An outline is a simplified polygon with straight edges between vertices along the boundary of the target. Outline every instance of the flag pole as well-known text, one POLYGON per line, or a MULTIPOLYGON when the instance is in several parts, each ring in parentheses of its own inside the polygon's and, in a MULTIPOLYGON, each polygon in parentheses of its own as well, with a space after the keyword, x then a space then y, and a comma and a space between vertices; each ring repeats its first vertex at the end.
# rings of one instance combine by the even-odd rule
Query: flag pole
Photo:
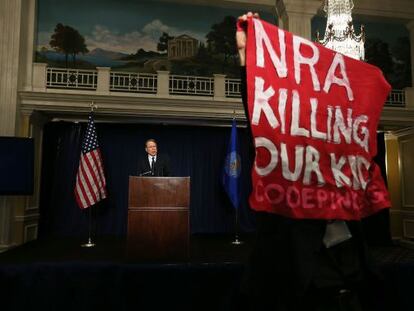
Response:
POLYGON ((238 208, 236 208, 235 216, 236 230, 235 234, 235 238, 231 243, 234 245, 239 245, 243 244, 243 241, 239 240, 239 235, 238 237, 239 231, 239 221, 238 212, 238 208))
MULTIPOLYGON (((82 246, 80 247, 89 248, 97 246, 95 245, 97 244, 93 243, 91 235, 92 231, 92 206, 91 206, 87 209, 89 209, 89 213, 88 219, 89 217, 88 232, 88 242, 80 245, 82 246)), ((90 108, 91 114, 97 107, 94 103, 94 101, 91 101, 90 108)))
POLYGON ((82 246, 80 247, 90 248, 96 246, 96 244, 92 242, 91 234, 92 230, 92 206, 91 206, 87 209, 89 209, 89 216, 88 235, 88 242, 80 245, 82 246))
MULTIPOLYGON (((234 239, 231 243, 234 245, 240 245, 244 243, 240 240, 239 239, 239 209, 238 205, 235 209, 235 235, 234 239)), ((235 108, 233 111, 233 120, 235 120, 235 108)))

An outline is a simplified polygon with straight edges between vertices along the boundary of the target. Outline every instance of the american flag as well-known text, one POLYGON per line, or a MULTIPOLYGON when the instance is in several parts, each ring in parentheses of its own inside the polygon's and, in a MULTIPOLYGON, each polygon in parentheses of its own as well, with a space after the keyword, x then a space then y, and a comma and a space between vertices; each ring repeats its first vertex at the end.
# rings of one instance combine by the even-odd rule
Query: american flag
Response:
POLYGON ((78 206, 82 209, 88 208, 106 197, 106 182, 104 174, 103 165, 101 154, 98 141, 92 112, 91 112, 88 119, 88 123, 85 136, 83 140, 80 160, 76 178, 75 195, 78 206))

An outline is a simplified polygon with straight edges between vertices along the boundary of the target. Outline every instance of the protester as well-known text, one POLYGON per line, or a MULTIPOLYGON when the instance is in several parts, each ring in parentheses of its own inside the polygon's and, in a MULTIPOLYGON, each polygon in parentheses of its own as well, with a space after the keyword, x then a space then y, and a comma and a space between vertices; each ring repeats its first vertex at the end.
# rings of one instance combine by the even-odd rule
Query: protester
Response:
MULTIPOLYGON (((354 166, 357 156, 344 157, 346 153, 355 150, 371 160, 371 148, 376 139, 364 141, 359 134, 375 132, 377 119, 362 130, 354 130, 355 135, 346 136, 341 106, 327 107, 321 115, 317 113, 317 102, 312 100, 308 114, 305 107, 301 106, 300 96, 315 93, 320 94, 322 89, 340 103, 352 102, 359 93, 354 94, 346 75, 345 64, 352 61, 342 59, 341 55, 324 52, 307 41, 260 21, 258 15, 250 12, 238 18, 236 38, 241 68, 243 105, 249 122, 252 144, 256 149, 256 157, 252 175, 253 192, 250 198, 251 208, 257 212, 257 238, 246 273, 244 289, 249 297, 252 310, 379 310, 367 283, 373 275, 368 259, 359 219, 391 205, 383 183, 365 167, 361 156, 358 168, 365 172, 358 175, 354 166), (276 138, 291 137, 297 144, 289 158, 287 150, 288 143, 275 142, 276 138), (319 83, 315 69, 318 59, 328 72, 325 76, 325 82, 319 83), (316 120, 323 117, 327 119, 327 128, 334 122, 333 133, 326 129, 324 133, 316 128, 316 120), (278 197, 277 193, 287 193, 290 189, 302 197, 302 201, 278 197), (334 178, 327 177, 323 161, 329 156, 334 178), (281 84, 279 91, 270 81, 276 75, 281 84), (307 116, 309 120, 309 130, 299 124, 307 116), (347 192, 354 198, 349 202, 339 195, 347 192), (349 168, 345 173, 341 170, 345 160, 349 160, 349 168), (297 161, 293 173, 288 161, 293 158, 297 161), (249 60, 255 60, 256 64, 247 69, 250 75, 246 75, 246 63, 249 67, 249 60), (251 76, 254 71, 264 74, 264 78, 251 76), (318 140, 314 145, 321 146, 320 151, 312 146, 314 140, 318 140), (301 75, 304 83, 308 83, 306 88, 300 85, 301 75), (249 43, 252 48, 246 56, 246 48, 249 43), (292 96, 285 90, 293 86, 292 96), (254 35, 255 39, 247 40, 247 34, 254 35), (334 55, 333 59, 323 58, 327 54, 334 55), (301 44, 308 54, 302 55, 301 44), (340 144, 341 137, 348 145, 340 144), (302 162, 302 171, 296 169, 302 162), (295 66, 294 72, 287 72, 293 68, 292 62, 295 66), (271 103, 271 96, 278 98, 271 103), (292 51, 300 55, 291 56, 292 51), (270 28, 272 35, 266 35, 270 28), (354 140, 348 144, 348 137, 354 140), (289 80, 288 74, 295 75, 289 80), (275 111, 280 113, 277 120, 275 111), (291 103, 291 111, 286 108, 291 103), (266 62, 273 63, 269 67, 266 62), (341 72, 338 78, 337 71, 341 72)), ((379 95, 371 100, 379 110, 389 90, 389 86, 377 70, 367 64, 364 68, 371 76, 371 82, 379 95)), ((380 112, 375 110, 368 113, 370 117, 379 116, 380 112)))

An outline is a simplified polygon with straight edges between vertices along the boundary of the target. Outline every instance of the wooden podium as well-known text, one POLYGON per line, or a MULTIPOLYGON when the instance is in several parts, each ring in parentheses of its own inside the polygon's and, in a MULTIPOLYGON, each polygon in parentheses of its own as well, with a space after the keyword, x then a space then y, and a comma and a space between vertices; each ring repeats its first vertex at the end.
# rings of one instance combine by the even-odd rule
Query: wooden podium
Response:
POLYGON ((188 257, 189 233, 189 207, 190 177, 145 177, 129 176, 129 183, 128 226, 127 238, 128 256, 139 259, 150 260, 186 260, 188 257))

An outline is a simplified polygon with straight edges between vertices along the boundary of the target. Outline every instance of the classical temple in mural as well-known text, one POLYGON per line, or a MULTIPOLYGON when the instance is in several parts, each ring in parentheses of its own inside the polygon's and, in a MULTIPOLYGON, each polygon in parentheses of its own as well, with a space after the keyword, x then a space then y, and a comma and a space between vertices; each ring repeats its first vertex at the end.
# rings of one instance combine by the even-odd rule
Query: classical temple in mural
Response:
POLYGON ((168 59, 182 59, 194 57, 197 54, 199 45, 200 44, 198 40, 188 35, 183 34, 168 41, 168 59))

